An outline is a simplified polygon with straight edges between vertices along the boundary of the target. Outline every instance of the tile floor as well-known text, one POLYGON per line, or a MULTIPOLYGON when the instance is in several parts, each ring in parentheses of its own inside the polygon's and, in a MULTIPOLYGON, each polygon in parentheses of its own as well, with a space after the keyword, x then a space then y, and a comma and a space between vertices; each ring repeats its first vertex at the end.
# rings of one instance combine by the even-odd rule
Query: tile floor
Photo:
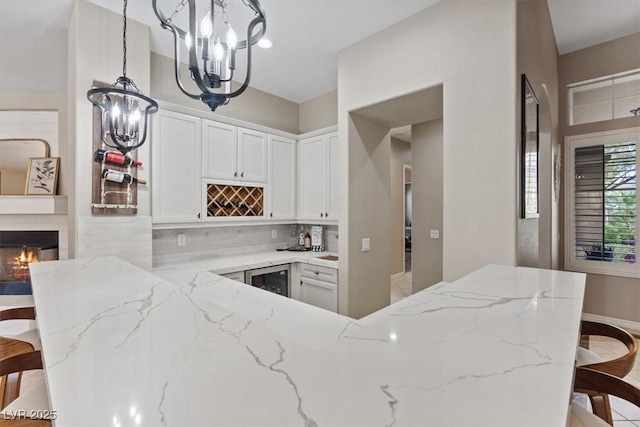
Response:
MULTIPOLYGON (((640 408, 637 407, 621 399, 611 396, 612 414, 614 422, 614 427, 640 427, 640 408)), ((626 347, 617 341, 606 337, 590 337, 590 349, 606 359, 613 359, 623 354, 627 351, 626 347)), ((397 302, 411 295, 411 290, 412 276, 410 272, 392 276, 390 286, 391 303, 397 302)), ((625 378, 626 381, 640 388, 640 356, 636 358, 634 370, 625 378)), ((585 396, 584 399, 577 398, 578 403, 584 405, 588 405, 588 401, 585 396)))
POLYGON ((412 275, 411 271, 406 273, 400 273, 395 275, 391 277, 390 292, 391 299, 390 300, 391 304, 399 301, 412 294, 412 275))

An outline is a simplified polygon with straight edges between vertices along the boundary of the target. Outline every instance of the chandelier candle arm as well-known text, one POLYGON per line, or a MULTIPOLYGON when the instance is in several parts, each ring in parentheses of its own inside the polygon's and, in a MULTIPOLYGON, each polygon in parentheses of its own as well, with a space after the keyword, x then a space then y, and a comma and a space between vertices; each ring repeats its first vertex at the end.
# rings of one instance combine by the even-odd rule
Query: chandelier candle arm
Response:
POLYGON ((266 15, 258 0, 245 0, 237 3, 246 7, 248 11, 254 15, 247 27, 247 36, 245 40, 239 40, 227 14, 227 2, 223 0, 209 0, 208 4, 209 10, 199 11, 197 0, 181 0, 174 11, 167 17, 160 8, 157 0, 152 0, 153 9, 163 28, 171 32, 174 38, 174 63, 176 84, 187 97, 203 100, 213 112, 217 107, 228 103, 230 99, 238 96, 244 92, 249 85, 251 74, 252 52, 251 47, 261 39, 266 31, 266 15), (184 40, 188 53, 188 61, 189 75, 200 93, 193 92, 187 88, 180 69, 180 40, 184 40), (234 92, 231 83, 236 70, 236 55, 241 51, 246 52, 246 69, 239 87, 234 92), (188 30, 179 27, 175 22, 178 15, 188 7, 188 30))
POLYGON ((93 105, 101 109, 100 133, 102 142, 107 146, 116 149, 125 154, 136 149, 145 143, 147 135, 148 116, 158 111, 158 105, 156 101, 144 95, 138 88, 134 81, 126 76, 127 70, 127 0, 123 0, 123 75, 117 78, 116 82, 110 87, 91 88, 87 93, 87 98, 93 105))

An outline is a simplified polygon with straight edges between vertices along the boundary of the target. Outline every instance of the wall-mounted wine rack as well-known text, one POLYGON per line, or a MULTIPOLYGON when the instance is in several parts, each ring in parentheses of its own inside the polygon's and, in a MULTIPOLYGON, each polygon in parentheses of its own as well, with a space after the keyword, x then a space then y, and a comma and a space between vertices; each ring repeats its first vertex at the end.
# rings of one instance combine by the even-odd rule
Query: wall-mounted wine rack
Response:
MULTIPOLYGON (((93 215, 137 215, 137 184, 116 183, 103 179, 103 173, 106 168, 136 176, 136 168, 132 168, 128 166, 106 165, 104 161, 100 162, 93 160, 92 175, 93 180, 92 191, 92 202, 91 206, 93 215)), ((93 143, 92 155, 99 149, 110 149, 103 145, 100 133, 101 128, 100 123, 102 119, 99 108, 92 108, 93 125, 93 143)), ((110 85, 104 82, 94 81, 93 87, 109 87, 110 85)), ((132 158, 137 159, 137 155, 135 151, 129 154, 132 158)))
POLYGON ((206 213, 206 217, 258 217, 264 215, 264 187, 241 186, 217 184, 207 184, 206 193, 207 200, 206 213))

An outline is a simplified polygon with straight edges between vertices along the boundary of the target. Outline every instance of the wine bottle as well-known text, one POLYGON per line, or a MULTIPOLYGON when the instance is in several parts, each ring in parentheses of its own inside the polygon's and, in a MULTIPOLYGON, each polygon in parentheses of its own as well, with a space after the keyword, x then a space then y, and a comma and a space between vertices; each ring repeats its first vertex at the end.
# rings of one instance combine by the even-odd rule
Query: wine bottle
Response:
POLYGON ((105 169, 102 175, 103 179, 114 182, 119 183, 124 183, 126 184, 137 183, 145 186, 147 182, 144 180, 140 180, 130 174, 114 170, 109 169, 105 169))
POLYGON ((95 159, 99 161, 103 161, 117 165, 132 166, 141 166, 142 162, 135 160, 130 157, 118 152, 114 151, 108 151, 101 149, 97 149, 95 155, 95 159))

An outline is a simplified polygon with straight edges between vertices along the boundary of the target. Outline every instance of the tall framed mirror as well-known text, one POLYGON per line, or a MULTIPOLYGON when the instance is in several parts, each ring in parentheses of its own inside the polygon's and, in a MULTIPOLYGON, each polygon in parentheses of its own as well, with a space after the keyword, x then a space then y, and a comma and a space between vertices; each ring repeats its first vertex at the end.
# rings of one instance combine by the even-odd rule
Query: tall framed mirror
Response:
POLYGON ((0 194, 5 195, 21 195, 25 194, 25 185, 30 158, 50 157, 50 145, 46 140, 38 138, 2 138, 0 141, 0 194))
POLYGON ((539 123, 538 115, 539 111, 539 102, 525 74, 522 74, 521 89, 522 96, 521 103, 521 148, 522 152, 521 156, 522 160, 521 165, 521 194, 522 218, 535 218, 539 217, 539 123))

